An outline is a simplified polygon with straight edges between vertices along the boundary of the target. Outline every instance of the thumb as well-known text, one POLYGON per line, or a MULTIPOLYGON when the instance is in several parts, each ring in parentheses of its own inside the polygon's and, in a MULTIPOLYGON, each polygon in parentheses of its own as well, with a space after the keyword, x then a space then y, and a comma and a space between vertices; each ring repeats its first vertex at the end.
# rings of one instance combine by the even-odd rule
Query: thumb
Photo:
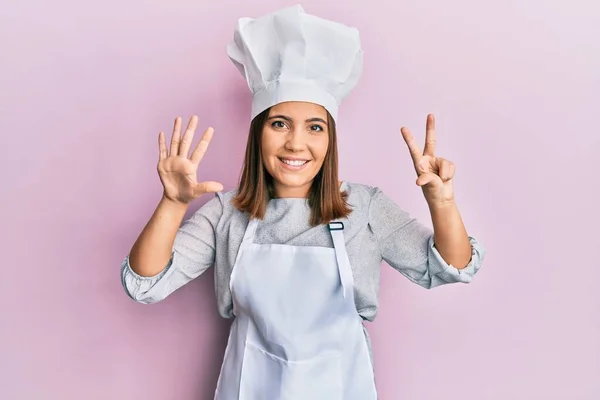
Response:
POLYGON ((194 193, 198 196, 199 196, 206 193, 211 193, 218 192, 223 190, 223 186, 221 183, 213 181, 206 181, 208 182, 204 182, 198 183, 194 189, 194 193))
POLYGON ((416 181, 416 184, 421 187, 427 185, 440 179, 438 176, 433 173, 428 172, 430 173, 424 173, 419 176, 416 181))

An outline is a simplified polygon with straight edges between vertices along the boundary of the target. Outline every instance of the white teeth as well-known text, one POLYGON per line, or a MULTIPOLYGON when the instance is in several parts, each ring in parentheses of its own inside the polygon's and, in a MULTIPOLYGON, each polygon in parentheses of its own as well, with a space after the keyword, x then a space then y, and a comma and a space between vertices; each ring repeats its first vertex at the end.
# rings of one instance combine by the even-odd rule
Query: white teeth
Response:
POLYGON ((282 162, 291 166, 301 166, 303 165, 308 161, 304 160, 291 160, 281 159, 282 162))

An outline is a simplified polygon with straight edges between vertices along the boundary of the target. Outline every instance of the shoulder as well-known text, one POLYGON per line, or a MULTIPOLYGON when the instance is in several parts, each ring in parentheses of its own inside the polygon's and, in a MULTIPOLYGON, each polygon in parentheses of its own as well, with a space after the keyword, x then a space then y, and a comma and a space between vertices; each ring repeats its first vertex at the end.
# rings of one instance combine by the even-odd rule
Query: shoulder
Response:
POLYGON ((347 197, 346 201, 351 208, 352 212, 349 218, 358 221, 369 222, 371 218, 373 203, 377 201, 378 194, 382 191, 377 187, 360 183, 344 181, 341 190, 347 192, 347 197))
POLYGON ((241 215, 245 214, 236 208, 233 203, 234 198, 238 195, 238 189, 236 188, 231 190, 217 193, 217 197, 219 198, 223 208, 224 214, 233 215, 231 214, 237 215, 237 214, 241 215))
POLYGON ((219 209, 223 212, 229 208, 233 207, 232 201, 236 194, 238 190, 232 190, 228 191, 222 192, 217 192, 211 195, 206 195, 211 197, 202 205, 198 211, 203 211, 208 210, 219 209))
POLYGON ((348 202, 351 207, 359 213, 365 214, 367 219, 371 222, 376 222, 387 223, 391 220, 405 221, 409 215, 390 197, 382 191, 379 187, 356 183, 347 183, 346 190, 348 193, 348 202))
POLYGON ((233 205, 232 200, 236 194, 236 190, 232 190, 230 191, 222 192, 206 195, 209 199, 195 211, 192 218, 206 218, 215 223, 225 215, 230 215, 236 211, 237 211, 233 205))
POLYGON ((350 205, 351 206, 356 209, 359 208, 364 208, 368 209, 372 201, 378 197, 381 194, 381 190, 377 187, 359 183, 353 182, 344 181, 341 189, 347 192, 348 196, 347 200, 350 205))
POLYGON ((232 201, 236 193, 235 189, 230 191, 223 191, 205 195, 205 202, 196 210, 192 214, 186 223, 197 224, 203 224, 208 222, 216 232, 228 231, 232 226, 244 226, 248 223, 248 218, 247 214, 241 212, 233 205, 232 201))
POLYGON ((227 221, 236 220, 242 220, 247 221, 248 217, 247 214, 240 211, 234 206, 233 201, 238 192, 237 188, 235 189, 216 193, 214 201, 219 203, 221 211, 222 218, 227 221))

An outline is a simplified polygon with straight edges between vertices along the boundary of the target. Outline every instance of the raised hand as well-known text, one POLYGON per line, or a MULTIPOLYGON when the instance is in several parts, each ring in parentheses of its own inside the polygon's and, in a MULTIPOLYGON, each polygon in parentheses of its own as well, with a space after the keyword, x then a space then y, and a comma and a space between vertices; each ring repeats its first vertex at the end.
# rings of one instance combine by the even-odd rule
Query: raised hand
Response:
POLYGON ((163 197, 178 203, 188 204, 205 193, 216 192, 223 190, 223 186, 217 182, 209 181, 198 183, 197 178, 197 169, 208 147, 214 132, 213 128, 207 128, 202 138, 189 157, 188 155, 198 121, 198 116, 192 116, 182 138, 180 133, 182 121, 179 116, 175 120, 169 153, 165 143, 165 136, 164 132, 159 132, 159 160, 157 168, 161 182, 164 188, 163 197))
POLYGON ((442 205, 450 203, 454 201, 453 179, 455 171, 455 165, 451 162, 435 155, 436 136, 435 133, 435 119, 432 113, 427 116, 425 146, 422 153, 414 137, 406 127, 401 127, 401 132, 410 152, 418 178, 416 182, 422 189, 427 202, 431 206, 442 205))

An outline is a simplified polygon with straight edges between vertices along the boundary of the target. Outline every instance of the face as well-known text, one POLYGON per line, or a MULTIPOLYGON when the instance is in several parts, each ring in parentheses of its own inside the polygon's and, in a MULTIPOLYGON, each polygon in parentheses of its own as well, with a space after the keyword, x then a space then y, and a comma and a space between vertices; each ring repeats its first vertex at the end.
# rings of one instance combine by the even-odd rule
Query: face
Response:
POLYGON ((327 122, 327 112, 322 106, 305 102, 285 102, 270 108, 269 116, 263 128, 261 144, 263 163, 267 171, 273 178, 275 193, 276 197, 306 197, 308 193, 313 180, 322 167, 329 146, 329 132, 327 122))

